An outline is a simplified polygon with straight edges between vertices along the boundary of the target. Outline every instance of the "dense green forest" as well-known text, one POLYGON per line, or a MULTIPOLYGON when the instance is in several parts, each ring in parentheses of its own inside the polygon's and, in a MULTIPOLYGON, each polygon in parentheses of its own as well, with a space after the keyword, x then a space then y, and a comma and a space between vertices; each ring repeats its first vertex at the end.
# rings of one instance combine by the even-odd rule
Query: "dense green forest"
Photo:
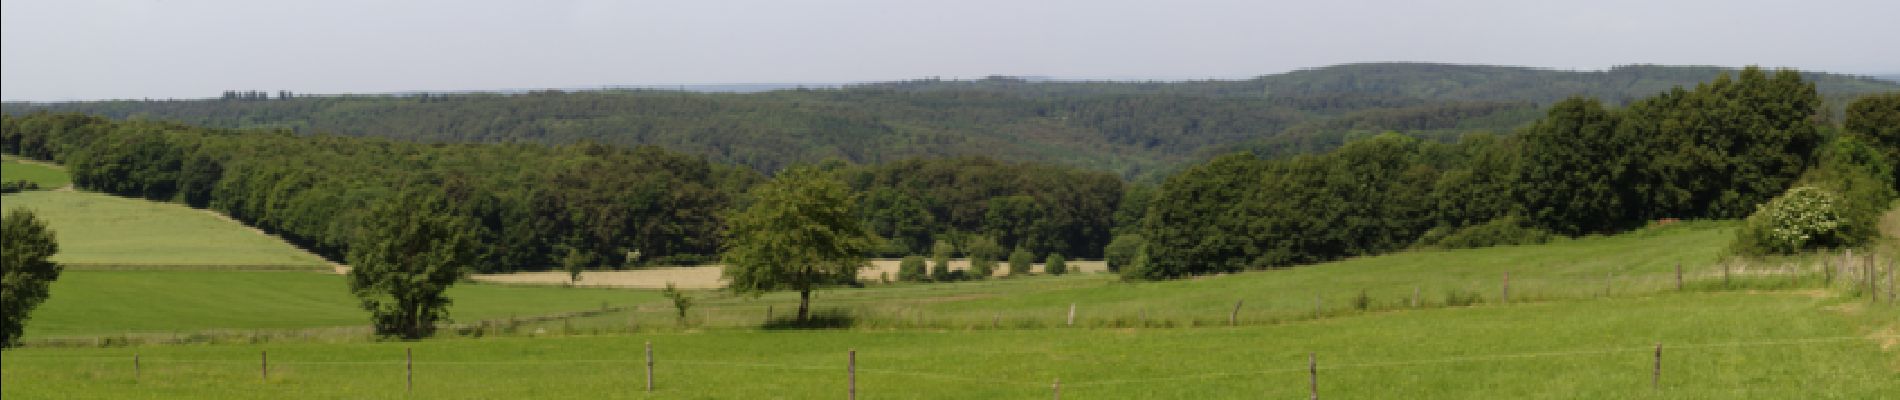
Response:
MULTIPOLYGON (((7 103, 3 112, 16 115, 39 110, 84 113, 119 119, 170 120, 210 127, 280 129, 298 133, 383 137, 427 142, 570 143, 589 141, 620 146, 653 145, 764 171, 836 158, 859 164, 876 164, 917 157, 987 156, 1003 160, 1044 162, 1107 171, 1143 181, 1156 181, 1184 165, 1242 149, 1271 159, 1321 151, 1388 131, 1445 143, 1469 131, 1511 132, 1535 120, 1548 105, 1573 95, 1596 97, 1620 105, 1678 86, 1693 85, 1724 70, 1711 67, 1628 66, 1595 73, 1526 68, 1426 64, 1353 64, 1232 81, 1136 82, 1032 81, 1002 77, 970 81, 923 80, 855 85, 841 89, 780 91, 741 94, 635 90, 363 96, 306 96, 287 93, 233 92, 214 100, 110 101, 41 104, 7 103)), ((1851 96, 1900 89, 1900 84, 1848 76, 1806 73, 1822 94, 1824 115, 1833 115, 1851 96)))
MULTIPOLYGON (((1232 96, 1220 91, 1135 94, 1111 91, 1123 84, 1044 84, 1011 81, 899 83, 837 91, 790 91, 748 96, 656 92, 453 96, 445 98, 308 98, 157 103, 186 107, 224 103, 239 116, 285 104, 362 102, 370 110, 458 103, 498 106, 495 121, 537 121, 534 112, 507 114, 510 104, 614 112, 608 97, 649 105, 645 111, 696 124, 748 104, 734 119, 762 124, 785 116, 773 101, 856 113, 855 121, 887 123, 886 109, 843 105, 868 98, 906 99, 908 112, 942 112, 940 122, 979 116, 1092 116, 1088 124, 1136 141, 1154 126, 1182 123, 1229 133, 1276 118, 1257 109, 1338 112, 1335 118, 1292 123, 1277 138, 1304 137, 1313 153, 1288 156, 1249 148, 1193 165, 1154 184, 1130 184, 1116 173, 1053 163, 1007 161, 985 156, 904 158, 870 155, 871 164, 838 157, 812 164, 850 185, 860 218, 880 239, 875 256, 966 254, 981 258, 1103 257, 1132 277, 1157 278, 1286 266, 1419 247, 1477 247, 1619 231, 1666 219, 1742 218, 1795 185, 1814 186, 1848 206, 1841 214, 1856 227, 1834 243, 1848 244, 1870 232, 1865 226, 1893 192, 1898 90, 1841 105, 1842 123, 1836 123, 1820 82, 1793 71, 1746 69, 1689 87, 1674 87, 1612 104, 1582 95, 1563 98, 1542 111, 1494 101, 1431 102, 1400 91, 1383 95, 1282 98, 1232 96), (1394 126, 1457 132, 1527 111, 1534 116, 1510 134, 1469 133, 1443 138, 1395 133, 1330 136, 1324 132, 1394 126), (1221 129, 1184 115, 1218 115, 1235 124, 1221 129), (790 99, 832 98, 834 102, 813 105, 790 99), (1067 104, 1069 108, 1018 108, 1027 104, 1067 104), (986 113, 965 113, 982 103, 986 113)), ((733 164, 657 146, 614 146, 576 137, 576 144, 460 143, 298 133, 295 129, 224 129, 150 120, 38 112, 6 117, 0 151, 68 164, 79 187, 215 209, 339 260, 365 228, 366 209, 405 190, 441 191, 457 217, 478 228, 479 272, 608 267, 705 262, 720 249, 724 219, 766 175, 757 170, 793 160, 733 164)), ((859 143, 911 139, 893 130, 855 130, 842 121, 836 130, 863 135, 859 143)), ((447 130, 465 120, 490 121, 449 112, 431 115, 447 130)), ((1211 141, 1172 141, 1156 148, 1220 148, 1211 141)), ((925 155, 946 147, 939 143, 912 147, 925 155)), ((764 139, 758 146, 796 146, 764 139)), ((408 119, 365 120, 372 126, 408 119)), ((980 139, 944 133, 942 138, 980 139)))
MULTIPOLYGON (((724 217, 764 175, 752 170, 650 146, 626 148, 590 143, 551 146, 536 144, 428 144, 388 139, 296 134, 280 130, 230 130, 142 120, 118 121, 86 115, 38 113, 3 117, 0 151, 68 164, 77 187, 212 209, 289 240, 333 260, 342 260, 364 231, 369 209, 405 191, 440 192, 452 213, 476 229, 478 272, 550 269, 556 267, 609 268, 708 261, 719 251, 724 217)), ((1121 179, 1111 174, 1052 165, 1002 162, 982 157, 934 160, 906 160, 874 165, 854 165, 836 160, 822 166, 852 184, 867 212, 860 217, 889 239, 884 255, 921 254, 937 240, 989 239, 1042 252, 1097 258, 1108 238, 1123 191, 1121 179)))
POLYGON ((1139 227, 1127 236, 1144 245, 1119 258, 1131 259, 1125 275, 1153 279, 1278 267, 1419 247, 1467 247, 1534 242, 1554 237, 1617 232, 1668 219, 1735 219, 1752 215, 1764 203, 1797 185, 1814 187, 1826 209, 1826 231, 1839 240, 1798 242, 1782 251, 1809 245, 1852 245, 1870 238, 1877 215, 1893 199, 1896 132, 1880 127, 1900 114, 1900 94, 1869 95, 1848 107, 1847 133, 1838 132, 1827 120, 1817 85, 1792 71, 1771 72, 1750 68, 1689 88, 1673 88, 1615 109, 1587 96, 1560 100, 1540 119, 1516 136, 1469 135, 1450 145, 1390 134, 1348 143, 1336 151, 1274 160, 1240 152, 1189 168, 1160 184, 1139 227))

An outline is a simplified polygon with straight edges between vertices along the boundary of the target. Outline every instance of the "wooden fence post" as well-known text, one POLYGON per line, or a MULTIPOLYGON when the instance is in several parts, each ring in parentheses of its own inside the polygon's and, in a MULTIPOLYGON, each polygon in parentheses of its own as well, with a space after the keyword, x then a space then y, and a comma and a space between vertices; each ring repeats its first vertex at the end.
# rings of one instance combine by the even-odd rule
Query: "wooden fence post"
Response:
POLYGON ((267 350, 260 350, 260 372, 261 380, 267 383, 268 379, 268 363, 267 350))
POLYGON ((1606 271, 1605 276, 1606 276, 1604 286, 1603 297, 1611 297, 1612 293, 1613 279, 1613 272, 1606 271))
POLYGON ((1411 300, 1411 304, 1412 308, 1417 308, 1420 306, 1421 296, 1421 290, 1420 286, 1415 285, 1414 292, 1411 300))
POLYGON ((1235 305, 1230 314, 1230 326, 1237 326, 1238 320, 1238 314, 1240 311, 1244 300, 1237 300, 1235 305))
POLYGON ((135 383, 139 380, 141 376, 140 365, 140 356, 138 352, 135 352, 133 359, 133 364, 135 383))
POLYGON ((1066 325, 1072 327, 1074 323, 1076 311, 1076 303, 1071 303, 1071 307, 1070 305, 1066 325))
POLYGON ((648 392, 652 392, 654 388, 654 359, 651 341, 645 342, 646 390, 648 392))
POLYGON ((1061 396, 1060 383, 1060 379, 1056 377, 1052 385, 1053 398, 1056 400, 1060 400, 1061 396))
POLYGON ((768 305, 768 309, 767 309, 765 314, 765 318, 768 323, 772 320, 774 312, 774 308, 772 305, 768 305))
POLYGON ((1852 285, 1852 278, 1849 274, 1851 273, 1850 269, 1853 255, 1851 249, 1845 249, 1840 264, 1837 268, 1839 268, 1838 274, 1845 280, 1849 282, 1850 286, 1852 285))
POLYGON ((851 400, 855 400, 857 392, 856 388, 855 359, 855 349, 850 349, 848 352, 848 398, 851 400))
POLYGON ((1503 303, 1510 303, 1510 285, 1509 272, 1505 271, 1503 274, 1501 299, 1503 303))
POLYGON ((1676 289, 1679 291, 1683 290, 1683 272, 1682 267, 1680 262, 1675 263, 1676 281, 1676 289))
POLYGON ((1724 288, 1730 287, 1731 281, 1731 265, 1727 262, 1723 262, 1723 282, 1724 288))
POLYGON ((1000 312, 994 312, 993 315, 992 328, 1000 328, 1000 312))
POLYGON ((1824 280, 1824 285, 1831 285, 1833 273, 1833 267, 1831 261, 1825 259, 1823 260, 1824 280))
POLYGON ((1660 389, 1660 374, 1662 366, 1662 344, 1658 341, 1655 345, 1654 356, 1654 364, 1652 378, 1652 385, 1653 389, 1660 389))
POLYGON ((1314 297, 1315 301, 1314 302, 1315 305, 1314 310, 1314 318, 1317 319, 1321 317, 1321 304, 1322 306, 1320 295, 1316 293, 1314 297))
POLYGON ((1877 261, 1875 253, 1869 252, 1867 255, 1865 264, 1863 270, 1866 276, 1867 289, 1871 297, 1870 302, 1878 304, 1879 294, 1876 277, 1878 276, 1877 261))
POLYGON ((1319 399, 1319 393, 1317 383, 1317 374, 1316 353, 1309 353, 1309 377, 1310 399, 1315 400, 1319 399))
POLYGON ((406 391, 413 392, 413 348, 405 348, 406 364, 406 391))

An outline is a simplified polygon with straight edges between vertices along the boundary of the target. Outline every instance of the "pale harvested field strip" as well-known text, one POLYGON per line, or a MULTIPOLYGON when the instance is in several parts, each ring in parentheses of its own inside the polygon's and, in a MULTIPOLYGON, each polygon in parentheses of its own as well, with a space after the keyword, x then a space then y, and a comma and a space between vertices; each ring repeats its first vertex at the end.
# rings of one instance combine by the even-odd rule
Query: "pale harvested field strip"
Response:
MULTIPOLYGON (((680 288, 701 289, 713 289, 725 287, 726 283, 721 277, 722 265, 709 265, 692 267, 666 267, 616 271, 586 271, 576 286, 591 287, 646 288, 663 288, 669 282, 680 288)), ((500 274, 479 274, 472 278, 477 281, 491 283, 561 285, 568 284, 569 278, 568 273, 561 271, 500 274)), ((886 278, 896 279, 901 260, 891 259, 870 260, 870 265, 859 272, 859 280, 867 282, 876 282, 886 278)), ((1093 273, 1106 271, 1106 264, 1102 261, 1068 261, 1068 266, 1072 273, 1093 273)), ((969 269, 968 259, 957 259, 950 262, 951 270, 962 271, 969 269)), ((1008 276, 1006 263, 1000 263, 993 276, 1008 276)), ((1032 271, 1043 273, 1043 264, 1035 264, 1032 271)))

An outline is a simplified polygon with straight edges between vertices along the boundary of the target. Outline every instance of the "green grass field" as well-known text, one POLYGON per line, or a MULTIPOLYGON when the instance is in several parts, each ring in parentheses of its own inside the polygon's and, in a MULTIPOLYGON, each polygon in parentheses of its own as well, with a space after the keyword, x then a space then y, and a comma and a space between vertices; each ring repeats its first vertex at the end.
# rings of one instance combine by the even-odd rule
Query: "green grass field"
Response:
POLYGON ((845 352, 858 351, 859 391, 866 398, 1037 398, 1050 396, 1050 382, 1060 378, 1065 398, 1303 398, 1307 392, 1306 355, 1318 354, 1320 390, 1328 398, 1813 398, 1870 399, 1900 393, 1900 359, 1877 344, 1863 323, 1900 314, 1846 309, 1853 301, 1791 293, 1695 293, 1526 305, 1406 311, 1278 325, 1233 328, 835 331, 783 332, 731 331, 574 337, 453 339, 408 343, 297 343, 85 349, 20 348, 4 353, 4 388, 7 398, 557 398, 833 398, 845 395, 845 352), (656 346, 658 392, 642 394, 642 342, 656 346), (415 393, 404 395, 404 348, 415 349, 415 393), (1665 344, 1661 388, 1651 389, 1653 344, 1665 344), (269 351, 269 381, 260 382, 259 351, 269 351), (133 380, 132 354, 141 356, 141 380, 133 380))
MULTIPOLYGON (((51 298, 33 313, 24 337, 28 341, 62 337, 128 334, 188 334, 200 331, 286 329, 368 325, 366 312, 357 307, 343 276, 310 272, 202 271, 68 271, 53 285, 51 298)), ((603 302, 617 307, 659 299, 656 292, 623 290, 546 287, 522 287, 465 283, 453 287, 449 294, 455 301, 451 316, 464 321, 531 316, 600 308, 603 302)))
MULTIPOLYGON (((1504 273, 1510 273, 1512 302, 1588 299, 1602 296, 1607 286, 1611 296, 1641 295, 1674 290, 1676 263, 1683 265, 1687 281, 1701 288, 1711 279, 1719 281, 1721 250, 1734 234, 1734 222, 1691 222, 1607 237, 1593 237, 1536 246, 1512 246, 1469 250, 1408 252, 1277 270, 1154 283, 1124 283, 1107 274, 1019 278, 945 284, 906 284, 820 291, 814 300, 815 309, 843 309, 873 326, 949 328, 993 325, 1039 327, 1065 324, 1070 304, 1077 306, 1077 325, 1218 325, 1227 323, 1237 301, 1243 303, 1237 318, 1249 324, 1312 318, 1317 295, 1323 316, 1361 313, 1354 301, 1364 292, 1370 310, 1409 308, 1415 290, 1424 308, 1444 306, 1449 291, 1478 296, 1484 304, 1503 302, 1504 273)), ((780 317, 796 309, 795 293, 776 293, 756 298, 703 293, 695 324, 713 327, 759 326, 769 308, 780 317)), ((617 313, 572 322, 581 326, 624 326, 629 315, 617 313)), ((638 320, 668 319, 669 308, 649 307, 631 317, 638 320)))
POLYGON ((5 196, 5 208, 10 209, 23 207, 35 210, 57 235, 61 250, 52 259, 57 262, 71 264, 142 265, 295 265, 327 268, 327 261, 271 237, 209 212, 175 204, 125 198, 96 193, 60 191, 35 191, 5 196))
POLYGON ((36 183, 43 189, 53 189, 63 187, 71 183, 70 175, 61 169, 39 164, 24 163, 11 156, 7 156, 0 163, 0 181, 11 182, 22 180, 30 181, 36 183))
MULTIPOLYGON (((821 290, 813 303, 823 313, 852 318, 846 329, 799 331, 761 329, 769 312, 782 319, 796 307, 793 292, 750 297, 701 290, 683 328, 656 291, 464 284, 451 288, 452 314, 461 323, 634 305, 628 311, 537 322, 417 342, 374 342, 361 330, 366 320, 340 276, 313 272, 68 270, 26 326, 27 347, 0 352, 0 395, 9 398, 830 398, 844 395, 844 353, 859 350, 859 390, 867 398, 1029 398, 1047 396, 1056 378, 1069 398, 1285 398, 1306 396, 1306 355, 1318 354, 1321 391, 1329 398, 1873 398, 1900 392, 1900 307, 1875 303, 1842 280, 1825 286, 1816 270, 1742 265, 1732 284, 1724 284, 1722 252, 1734 234, 1734 222, 1689 222, 1613 236, 1474 250, 1408 252, 1278 270, 1152 283, 1125 283, 1107 274, 1027 277, 947 284, 901 284, 821 290), (651 340, 659 353, 658 393, 641 393, 641 344, 651 340), (402 351, 416 350, 416 393, 404 395, 402 351), (1662 386, 1650 388, 1654 343, 1666 346, 1662 386), (152 344, 180 336, 213 335, 208 344, 152 344), (269 351, 271 377, 260 383, 258 352, 269 351), (1681 264, 1689 291, 1676 291, 1676 265, 1681 264), (1476 299, 1470 306, 1448 304, 1448 293, 1476 299), (133 380, 130 356, 139 354, 141 378, 133 380), (1238 300, 1240 326, 1226 326, 1238 300), (1065 323, 1071 305, 1077 309, 1074 328, 1065 323), (1510 301, 1503 301, 1506 273, 1510 276, 1510 301)), ((61 262, 130 265, 190 265, 214 268, 247 265, 325 265, 322 260, 210 213, 173 205, 80 192, 37 192, 6 196, 7 207, 38 208, 61 237, 61 262)), ((1820 255, 1788 260, 1812 266, 1820 255)))

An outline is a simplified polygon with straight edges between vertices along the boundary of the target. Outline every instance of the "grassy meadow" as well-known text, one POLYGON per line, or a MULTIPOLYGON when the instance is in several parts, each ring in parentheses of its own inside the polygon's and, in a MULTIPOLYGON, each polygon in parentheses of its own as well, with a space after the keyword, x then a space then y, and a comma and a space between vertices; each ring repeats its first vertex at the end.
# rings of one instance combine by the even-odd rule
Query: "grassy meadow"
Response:
POLYGON ((9 209, 24 207, 35 210, 56 234, 61 249, 52 260, 66 264, 123 266, 130 265, 202 266, 302 266, 314 269, 328 269, 328 261, 243 225, 203 210, 193 209, 184 205, 118 197, 97 193, 69 191, 34 191, 7 195, 4 206, 9 209))
POLYGON ((5 352, 4 387, 8 398, 86 397, 91 398, 833 398, 845 395, 845 352, 858 351, 858 391, 866 398, 1033 398, 1050 396, 1050 384, 1058 378, 1068 398, 1295 398, 1307 395, 1307 354, 1318 354, 1320 391, 1329 398, 1813 398, 1870 399, 1900 392, 1900 358, 1877 342, 1868 321, 1900 317, 1894 310, 1851 307, 1858 301, 1808 293, 1731 293, 1678 294, 1495 307, 1415 310, 1265 326, 1202 328, 1044 329, 1029 330, 729 331, 592 336, 447 339, 408 343, 297 343, 73 349, 27 348, 5 352), (657 392, 642 393, 642 344, 655 345, 657 392), (415 351, 415 393, 404 394, 404 348, 415 351), (1654 343, 1666 346, 1661 386, 1651 388, 1654 343), (259 354, 269 351, 269 380, 260 381, 259 354), (131 357, 141 356, 140 377, 134 380, 131 357))
POLYGON ((71 178, 64 170, 44 164, 26 162, 9 155, 0 161, 0 181, 11 182, 23 180, 36 183, 43 189, 54 189, 64 187, 71 183, 71 178))
MULTIPOLYGON (((1620 297, 1674 291, 1676 263, 1682 264, 1689 288, 1705 288, 1720 281, 1722 250, 1734 234, 1735 222, 1691 222, 1647 229, 1622 235, 1566 240, 1544 245, 1441 251, 1414 251, 1277 270, 1148 283, 1125 283, 1109 273, 996 279, 974 282, 878 285, 866 290, 838 289, 817 292, 813 307, 852 314, 860 325, 938 328, 1003 326, 1028 328, 1065 325, 1070 304, 1077 306, 1077 325, 1122 326, 1224 325, 1233 317, 1235 302, 1242 303, 1237 318, 1243 323, 1266 323, 1313 318, 1316 296, 1322 317, 1411 307, 1416 292, 1421 307, 1444 307, 1456 293, 1456 305, 1503 303, 1504 274, 1510 274, 1510 302, 1539 302, 1603 297, 1607 286, 1609 295, 1620 297)), ((690 323, 702 327, 754 327, 760 325, 769 309, 777 317, 796 309, 796 293, 772 293, 757 298, 702 291, 690 323)), ((575 320, 570 325, 624 327, 629 321, 673 320, 671 307, 657 306, 575 320)), ((1799 285, 1819 286, 1819 280, 1806 278, 1799 285)), ((1779 274, 1783 271, 1750 271, 1754 274, 1779 274)), ((1746 282, 1737 266, 1737 284, 1746 282)))
MULTIPOLYGON (((343 276, 324 273, 288 271, 66 271, 52 287, 52 297, 33 313, 24 336, 28 342, 50 338, 128 334, 169 335, 213 331, 275 330, 369 325, 366 312, 358 308, 343 276)), ((615 307, 658 300, 657 292, 579 288, 527 287, 466 283, 451 288, 449 295, 454 301, 451 316, 460 321, 524 317, 601 308, 602 303, 615 307)))

